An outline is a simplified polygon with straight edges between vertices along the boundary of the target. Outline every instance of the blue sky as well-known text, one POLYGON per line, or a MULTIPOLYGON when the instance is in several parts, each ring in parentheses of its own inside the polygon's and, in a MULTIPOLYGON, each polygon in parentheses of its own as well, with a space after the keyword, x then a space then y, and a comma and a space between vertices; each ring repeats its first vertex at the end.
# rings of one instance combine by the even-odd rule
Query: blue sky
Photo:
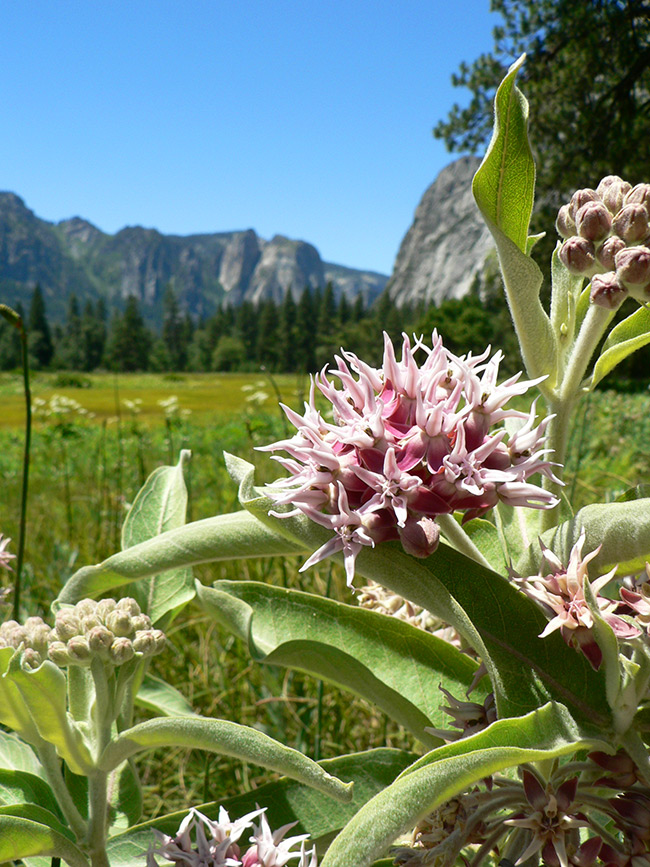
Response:
POLYGON ((394 0, 176 0, 91 0, 30 0, 2 5, 4 133, 0 140, 1 189, 18 193, 38 216, 54 221, 80 214, 108 233, 129 225, 142 225, 178 235, 252 228, 266 239, 277 233, 313 242, 326 261, 390 273, 396 252, 423 191, 452 158, 430 130, 465 93, 451 86, 450 77, 462 60, 470 61, 492 46, 491 28, 501 19, 489 11, 489 0, 394 0))

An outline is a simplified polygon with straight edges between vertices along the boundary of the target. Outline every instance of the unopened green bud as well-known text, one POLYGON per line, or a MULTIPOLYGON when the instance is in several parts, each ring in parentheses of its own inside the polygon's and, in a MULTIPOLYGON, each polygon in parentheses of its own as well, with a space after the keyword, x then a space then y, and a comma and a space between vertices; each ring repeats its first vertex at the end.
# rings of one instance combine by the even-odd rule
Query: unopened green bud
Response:
POLYGON ((97 603, 95 600, 89 599, 83 599, 74 606, 74 612, 81 620, 96 615, 97 603))
POLYGON ((26 647, 23 653, 22 660, 22 667, 28 669, 33 670, 39 667, 43 661, 43 657, 39 651, 31 647, 26 647))
POLYGON ((81 634, 82 630, 81 621, 71 609, 63 609, 56 613, 55 627, 55 631, 59 640, 67 641, 73 637, 81 634))
POLYGON ((104 626, 103 622, 95 614, 81 617, 81 622, 83 633, 87 634, 94 628, 98 626, 104 626))
POLYGON ((136 632, 153 628, 151 618, 145 614, 141 614, 137 616, 132 618, 132 626, 136 632))
POLYGON ((618 280, 614 272, 608 272, 604 274, 598 274, 594 276, 591 282, 591 288, 590 299, 593 304, 604 307, 611 310, 617 309, 627 296, 627 290, 618 280))
POLYGON ((116 605, 117 610, 127 613, 131 617, 139 616, 142 612, 140 607, 136 600, 130 597, 124 597, 119 600, 116 605))
POLYGON ((133 628, 131 615, 127 611, 117 608, 107 616, 105 621, 106 627, 112 631, 117 636, 131 638, 135 631, 133 628))
POLYGON ((644 183, 639 183, 630 190, 625 198, 625 204, 640 204, 644 206, 649 217, 650 217, 650 184, 644 183))
POLYGON ((116 605, 115 599, 101 599, 97 604, 96 613, 99 618, 104 622, 105 622, 107 616, 115 609, 116 605))
POLYGON ((596 243, 606 239, 610 232, 612 223, 612 216, 603 203, 593 201, 585 204, 577 211, 575 219, 577 231, 580 236, 596 243))
POLYGON ((586 189, 577 190, 573 195, 569 203, 568 210, 570 217, 574 220, 579 209, 587 203, 591 201, 599 201, 598 197, 595 191, 589 188, 584 188, 586 189))
POLYGON ((613 233, 621 237, 626 243, 631 244, 642 242, 648 238, 649 232, 648 219, 648 214, 644 205, 637 203, 628 203, 614 217, 612 223, 612 229, 613 233))
POLYGON ((19 314, 9 306, 4 304, 0 304, 0 315, 9 323, 19 330, 22 330, 22 320, 19 314))
POLYGON ((626 196, 632 188, 630 184, 618 176, 614 175, 610 175, 602 179, 596 189, 596 193, 601 199, 611 214, 616 214, 623 206, 626 196))
POLYGON ((108 659, 110 649, 115 638, 114 633, 104 625, 97 625, 90 630, 87 635, 88 644, 93 653, 108 659))
POLYGON ((8 646, 16 648, 25 642, 25 638, 26 636, 24 627, 15 620, 9 620, 4 623, 0 629, 0 633, 8 646))
POLYGON ((28 618, 25 623, 25 643, 42 655, 46 655, 51 630, 49 626, 43 621, 41 617, 34 616, 28 618))
POLYGON ((592 242, 584 238, 577 236, 570 238, 562 244, 558 254, 561 261, 570 272, 575 275, 590 276, 597 270, 595 259, 595 248, 592 242))
POLYGON ((618 253, 615 260, 617 278, 627 289, 645 288, 650 282, 650 248, 643 246, 627 248, 618 253))
POLYGON ((569 205, 564 205, 560 208, 556 222, 556 230, 560 236, 566 239, 576 234, 576 226, 575 221, 569 213, 569 205))
POLYGON ((60 667, 67 667, 70 663, 70 655, 68 654, 67 645, 59 640, 55 640, 50 642, 48 649, 48 655, 51 661, 60 667))
POLYGON ((623 240, 617 236, 613 235, 605 240, 596 253, 596 261, 602 267, 604 271, 615 271, 615 260, 616 254, 628 247, 623 240))
POLYGON ((74 664, 84 666, 90 665, 92 655, 87 636, 76 635, 69 639, 67 643, 67 649, 70 660, 70 664, 74 664))
POLYGON ((145 656, 151 656, 161 652, 164 648, 166 639, 164 634, 161 630, 146 629, 137 632, 133 642, 133 647, 136 652, 141 653, 145 656))
POLYGON ((133 658, 135 653, 132 641, 125 637, 117 637, 111 645, 109 652, 110 661, 115 665, 121 665, 133 658))

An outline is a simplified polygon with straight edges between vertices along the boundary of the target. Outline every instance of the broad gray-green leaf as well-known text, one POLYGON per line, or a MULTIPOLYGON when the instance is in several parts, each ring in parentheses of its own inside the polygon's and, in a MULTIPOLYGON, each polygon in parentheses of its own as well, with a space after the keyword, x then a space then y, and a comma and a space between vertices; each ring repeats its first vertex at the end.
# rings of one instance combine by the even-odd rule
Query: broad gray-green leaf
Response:
POLYGON ((431 747, 440 741, 424 731, 426 726, 445 728, 449 721, 440 710, 443 699, 437 687, 439 683, 459 695, 470 687, 478 665, 450 644, 396 618, 309 594, 249 581, 219 581, 211 588, 197 585, 197 596, 204 608, 218 621, 247 642, 252 657, 257 661, 301 670, 345 688, 373 703, 389 716, 406 727, 421 741, 431 747))
POLYGON ((394 782, 364 806, 335 839, 322 862, 321 867, 369 867, 375 859, 384 854, 393 841, 439 805, 488 775, 527 762, 556 758, 573 753, 580 749, 609 749, 608 745, 595 739, 587 738, 580 732, 566 710, 560 706, 549 704, 539 710, 520 718, 499 720, 483 732, 433 751, 410 767, 394 782))
POLYGON ((45 856, 58 857, 71 867, 89 867, 88 860, 70 838, 70 834, 51 812, 39 807, 25 804, 0 807, 0 862, 7 862, 37 856, 45 856))
MULTIPOLYGON (((592 578, 602 574, 617 565, 619 575, 631 574, 642 571, 650 557, 650 497, 628 501, 589 505, 578 511, 574 518, 542 534, 542 540, 564 563, 568 563, 571 550, 577 541, 584 526, 586 533, 583 556, 601 546, 601 550, 589 565, 589 573, 592 578)), ((537 574, 542 562, 541 549, 533 545, 519 560, 516 566, 517 573, 525 576, 537 574)))
MULTIPOLYGON (((313 842, 318 846, 323 845, 352 818, 364 804, 393 781, 416 757, 413 753, 384 748, 327 760, 320 763, 329 774, 354 781, 353 800, 344 804, 286 777, 262 786, 251 792, 221 801, 201 805, 197 808, 209 818, 216 819, 222 805, 233 820, 255 810, 257 805, 267 808, 266 816, 271 828, 276 829, 288 822, 298 822, 291 834, 309 833, 313 842)), ((186 813, 176 812, 139 825, 110 840, 108 846, 111 867, 142 867, 149 846, 154 840, 152 828, 171 835, 175 834, 186 813)))
MULTIPOLYGON (((192 455, 188 450, 182 450, 177 466, 160 466, 151 474, 137 495, 125 521, 122 532, 122 549, 126 550, 168 531, 184 526, 186 518, 187 494, 184 478, 184 468, 192 455)), ((194 594, 194 584, 191 568, 181 567, 136 583, 126 589, 126 594, 134 597, 153 622, 157 623, 167 614, 176 611, 191 600, 194 594)))
POLYGON ((138 691, 136 698, 136 703, 165 716, 194 716, 195 714, 186 698, 175 687, 163 680, 147 672, 138 691))
POLYGON ((139 579, 171 570, 213 561, 287 555, 301 553, 301 549, 257 520, 248 511, 239 511, 194 522, 166 533, 111 556, 98 565, 85 567, 77 571, 66 583, 53 606, 54 611, 63 604, 73 604, 83 598, 96 596, 139 579))
POLYGON ((9 666, 16 652, 12 647, 0 648, 0 723, 14 730, 30 743, 36 743, 40 737, 34 720, 17 685, 8 675, 9 666))
MULTIPOLYGON (((12 732, 7 732, 0 729, 0 768, 19 771, 23 771, 46 780, 45 772, 35 753, 29 745, 12 732)), ((2 695, 0 685, 0 696, 2 695)))
POLYGON ((98 763, 101 769, 109 771, 136 753, 154 748, 177 746, 214 752, 251 762, 289 776, 341 800, 351 800, 350 786, 324 772, 317 764, 299 752, 254 729, 228 721, 201 717, 182 717, 154 719, 137 725, 120 734, 107 746, 98 763))
POLYGON ((613 328, 606 340, 594 367, 591 383, 592 388, 599 382, 619 363, 635 351, 650 343, 650 311, 645 307, 641 307, 613 328))
POLYGON ((17 687, 30 711, 40 735, 44 740, 54 745, 59 755, 68 765, 73 772, 79 774, 87 774, 93 767, 93 760, 88 746, 81 732, 67 712, 67 687, 65 675, 55 664, 47 660, 34 670, 24 669, 21 664, 21 654, 15 654, 12 658, 6 675, 17 687))
POLYGON ((504 550, 497 527, 490 521, 476 517, 465 524, 464 529, 494 571, 504 575, 507 571, 508 564, 504 555, 504 550))
POLYGON ((0 768, 0 805, 11 805, 29 803, 38 804, 61 818, 59 807, 50 786, 40 777, 27 772, 0 768))
POLYGON ((483 161, 474 178, 473 193, 479 208, 495 240, 503 275, 508 302, 528 373, 532 377, 549 374, 549 378, 539 387, 546 393, 555 385, 557 372, 557 354, 555 336, 550 320, 538 298, 543 279, 540 269, 527 253, 528 231, 534 196, 535 168, 527 133, 528 103, 515 85, 516 75, 524 60, 523 55, 510 69, 498 89, 495 99, 495 123, 493 136, 483 161))

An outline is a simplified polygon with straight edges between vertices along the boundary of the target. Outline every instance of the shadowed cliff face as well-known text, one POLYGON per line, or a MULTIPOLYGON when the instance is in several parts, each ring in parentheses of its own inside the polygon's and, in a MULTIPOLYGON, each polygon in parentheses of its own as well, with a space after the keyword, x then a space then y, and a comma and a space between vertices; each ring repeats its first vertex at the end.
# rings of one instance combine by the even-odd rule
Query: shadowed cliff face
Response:
POLYGON ((237 305, 245 300, 256 302, 269 297, 279 302, 290 289, 297 298, 306 286, 322 289, 330 279, 336 295, 346 294, 350 299, 361 293, 368 304, 382 291, 388 279, 385 275, 323 263, 316 248, 309 243, 277 235, 270 242, 260 238, 251 230, 184 236, 164 235, 153 229, 126 227, 114 235, 103 232, 86 220, 76 217, 53 224, 39 218, 14 193, 0 193, 0 296, 9 303, 28 302, 36 282, 40 284, 46 299, 48 314, 55 320, 64 318, 68 296, 73 292, 81 299, 103 296, 111 306, 134 294, 141 302, 143 314, 150 319, 158 315, 166 286, 172 284, 182 307, 197 316, 207 315, 224 301, 237 305))
POLYGON ((437 304, 448 298, 460 298, 468 292, 475 276, 481 269, 487 255, 494 248, 492 238, 475 205, 471 190, 471 181, 480 163, 476 157, 462 157, 443 169, 430 187, 425 192, 415 212, 414 221, 403 240, 396 259, 394 270, 387 287, 390 296, 398 306, 424 301, 437 304))

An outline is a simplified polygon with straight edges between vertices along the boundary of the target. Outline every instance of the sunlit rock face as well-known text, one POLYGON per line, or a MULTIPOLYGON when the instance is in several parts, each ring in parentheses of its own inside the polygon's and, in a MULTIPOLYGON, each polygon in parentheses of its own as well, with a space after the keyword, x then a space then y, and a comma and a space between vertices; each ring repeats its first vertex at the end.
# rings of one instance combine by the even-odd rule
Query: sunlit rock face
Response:
POLYGON ((424 194, 415 212, 414 221, 401 244, 387 290, 397 306, 422 302, 438 304, 447 298, 460 298, 467 294, 476 276, 481 270, 486 257, 494 246, 491 236, 479 213, 471 192, 472 178, 480 163, 478 157, 461 157, 444 168, 424 194))

